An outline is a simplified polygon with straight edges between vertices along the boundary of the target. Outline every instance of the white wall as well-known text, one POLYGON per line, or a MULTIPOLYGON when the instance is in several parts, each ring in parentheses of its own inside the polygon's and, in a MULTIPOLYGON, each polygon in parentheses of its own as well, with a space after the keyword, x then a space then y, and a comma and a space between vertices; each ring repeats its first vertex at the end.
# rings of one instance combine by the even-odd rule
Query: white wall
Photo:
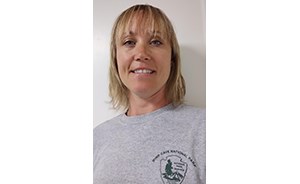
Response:
POLYGON ((110 32, 115 19, 124 10, 135 4, 149 4, 157 7, 164 11, 173 24, 180 45, 182 57, 182 68, 183 75, 186 81, 187 93, 185 98, 187 103, 193 105, 200 107, 205 107, 206 92, 205 85, 206 77, 205 67, 206 69, 205 24, 205 0, 190 0, 186 1, 180 0, 124 0, 116 1, 94 0, 94 68, 93 73, 94 81, 93 99, 94 97, 94 126, 115 116, 119 113, 112 109, 109 103, 108 90, 108 78, 109 52, 110 32))

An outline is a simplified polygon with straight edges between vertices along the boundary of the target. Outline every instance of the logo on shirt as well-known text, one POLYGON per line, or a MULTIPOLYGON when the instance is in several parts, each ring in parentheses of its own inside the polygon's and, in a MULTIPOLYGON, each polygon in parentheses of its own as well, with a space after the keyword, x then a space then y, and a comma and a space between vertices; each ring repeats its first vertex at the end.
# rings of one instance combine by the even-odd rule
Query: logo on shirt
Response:
POLYGON ((183 162, 181 158, 179 156, 173 155, 169 155, 171 156, 167 156, 165 159, 161 159, 160 164, 160 171, 162 180, 164 184, 181 184, 185 177, 187 170, 187 163, 183 162))
POLYGON ((160 171, 160 175, 162 180, 164 184, 181 184, 183 181, 187 173, 188 169, 188 163, 192 166, 197 167, 195 162, 194 159, 185 153, 181 151, 177 150, 165 150, 156 155, 152 160, 153 163, 158 163, 159 160, 160 171))

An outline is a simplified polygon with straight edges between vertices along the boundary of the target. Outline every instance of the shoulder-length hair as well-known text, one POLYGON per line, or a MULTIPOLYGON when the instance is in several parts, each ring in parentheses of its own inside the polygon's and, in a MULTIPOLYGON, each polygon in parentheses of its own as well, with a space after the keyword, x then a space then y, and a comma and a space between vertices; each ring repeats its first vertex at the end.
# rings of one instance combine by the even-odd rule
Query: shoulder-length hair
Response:
POLYGON ((171 69, 169 77, 166 83, 166 98, 176 106, 182 104, 186 92, 184 79, 181 73, 181 69, 180 52, 179 46, 174 29, 171 22, 165 14, 159 9, 150 5, 134 5, 123 12, 118 16, 114 24, 112 29, 110 51, 109 83, 109 95, 111 98, 111 103, 116 110, 121 108, 125 110, 129 108, 129 101, 128 96, 129 90, 122 82, 119 75, 117 63, 117 43, 121 36, 129 27, 131 23, 134 16, 138 14, 141 26, 150 26, 151 29, 156 32, 160 32, 163 36, 167 38, 171 46, 171 69))

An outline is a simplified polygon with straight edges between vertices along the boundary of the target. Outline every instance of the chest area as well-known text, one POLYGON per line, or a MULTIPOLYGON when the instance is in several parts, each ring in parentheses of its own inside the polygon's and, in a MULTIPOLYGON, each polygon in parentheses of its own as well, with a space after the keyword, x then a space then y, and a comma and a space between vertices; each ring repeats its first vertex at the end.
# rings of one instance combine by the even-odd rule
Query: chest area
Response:
POLYGON ((171 181, 174 183, 181 183, 183 180, 188 181, 193 181, 198 174, 197 155, 193 150, 194 144, 195 141, 191 141, 191 136, 185 131, 173 131, 172 127, 163 129, 157 128, 152 129, 144 127, 131 131, 124 129, 120 132, 116 131, 114 135, 108 140, 100 146, 96 157, 97 161, 96 168, 96 172, 103 173, 98 177, 105 177, 118 179, 122 178, 128 180, 128 183, 167 183, 171 181))

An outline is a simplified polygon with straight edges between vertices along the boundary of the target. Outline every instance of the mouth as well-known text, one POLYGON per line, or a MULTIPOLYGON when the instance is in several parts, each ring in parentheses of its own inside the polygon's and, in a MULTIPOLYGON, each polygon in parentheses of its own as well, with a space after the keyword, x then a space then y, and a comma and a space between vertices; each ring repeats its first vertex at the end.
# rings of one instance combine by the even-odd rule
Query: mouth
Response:
POLYGON ((152 74, 156 71, 149 69, 136 69, 134 70, 130 70, 130 73, 139 74, 152 74))

